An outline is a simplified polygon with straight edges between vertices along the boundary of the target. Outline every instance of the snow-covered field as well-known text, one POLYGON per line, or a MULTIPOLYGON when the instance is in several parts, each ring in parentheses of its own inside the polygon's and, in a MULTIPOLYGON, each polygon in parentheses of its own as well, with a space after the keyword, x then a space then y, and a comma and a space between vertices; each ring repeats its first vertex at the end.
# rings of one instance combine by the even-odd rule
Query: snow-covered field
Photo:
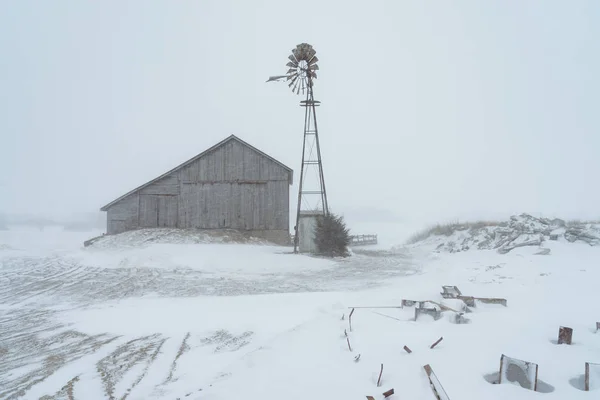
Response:
POLYGON ((584 362, 600 363, 600 332, 595 332, 600 316, 600 247, 562 240, 544 242, 551 254, 536 255, 540 248, 522 247, 503 255, 494 250, 472 250, 455 253, 432 253, 430 246, 395 247, 394 251, 360 251, 348 259, 334 261, 290 254, 290 249, 260 244, 198 243, 159 240, 143 242, 131 235, 109 243, 83 248, 82 242, 96 234, 13 230, 0 232, 0 399, 252 399, 364 399, 368 394, 383 400, 382 393, 394 387, 395 393, 387 399, 435 400, 422 366, 429 364, 451 399, 600 399, 600 375, 592 376, 593 391, 583 392, 584 362), (413 308, 355 308, 349 329, 349 307, 400 306, 402 299, 437 301, 457 309, 457 300, 441 300, 441 285, 457 285, 465 295, 507 298, 508 306, 479 304, 464 316, 470 323, 452 323, 452 312, 445 312, 439 321, 425 315, 413 322, 413 308), (501 354, 539 364, 538 394, 512 384, 495 385, 501 354), (559 326, 573 327, 573 345, 556 345, 559 326), (442 336, 443 340, 432 350, 428 347, 442 336), (377 382, 382 364, 381 387, 377 382))

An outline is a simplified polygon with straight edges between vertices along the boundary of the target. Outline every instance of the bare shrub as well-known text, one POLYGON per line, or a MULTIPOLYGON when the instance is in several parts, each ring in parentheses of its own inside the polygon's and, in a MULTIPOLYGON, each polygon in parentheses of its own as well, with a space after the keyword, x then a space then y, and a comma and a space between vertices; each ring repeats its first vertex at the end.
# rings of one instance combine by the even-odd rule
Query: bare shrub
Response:
POLYGON ((475 230, 487 227, 500 225, 500 222, 496 221, 492 221, 480 220, 481 221, 467 222, 462 223, 457 221, 440 224, 440 223, 434 225, 417 232, 410 237, 407 241, 408 244, 413 244, 426 239, 432 236, 449 236, 458 231, 464 231, 473 229, 475 230))

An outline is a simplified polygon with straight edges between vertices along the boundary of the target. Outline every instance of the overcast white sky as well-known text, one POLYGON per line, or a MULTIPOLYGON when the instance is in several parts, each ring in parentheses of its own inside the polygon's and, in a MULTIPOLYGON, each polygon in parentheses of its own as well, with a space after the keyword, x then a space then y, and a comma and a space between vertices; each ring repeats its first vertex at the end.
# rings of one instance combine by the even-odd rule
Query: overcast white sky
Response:
POLYGON ((233 133, 293 168, 298 177, 302 142, 303 110, 285 84, 265 83, 268 76, 285 72, 288 53, 300 42, 312 43, 320 57, 320 73, 315 86, 316 99, 323 101, 318 116, 329 202, 335 211, 346 213, 379 209, 405 218, 433 217, 443 219, 490 217, 512 213, 535 212, 568 217, 600 218, 600 2, 596 0, 492 1, 252 1, 36 1, 14 0, 0 3, 0 212, 27 212, 51 215, 98 210, 102 205, 206 149, 233 133))

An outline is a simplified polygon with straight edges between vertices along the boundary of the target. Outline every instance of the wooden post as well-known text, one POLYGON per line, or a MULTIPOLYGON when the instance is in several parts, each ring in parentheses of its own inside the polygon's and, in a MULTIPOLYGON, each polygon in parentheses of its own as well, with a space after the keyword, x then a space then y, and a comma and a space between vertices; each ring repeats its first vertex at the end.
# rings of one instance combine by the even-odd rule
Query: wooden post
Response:
POLYGON ((500 366, 498 378, 498 384, 501 384, 502 382, 502 374, 504 358, 505 357, 503 354, 501 355, 500 366))
POLYGON ((440 343, 443 339, 443 337, 440 337, 437 341, 430 346, 430 349, 432 349, 440 343))
POLYGON ((565 327, 561 326, 560 328, 559 326, 558 344, 566 344, 570 345, 572 343, 572 339, 573 329, 568 327, 565 327))
POLYGON ((589 373, 589 363, 587 362, 585 363, 585 367, 584 382, 585 380, 584 389, 585 391, 589 391, 590 390, 589 373))
POLYGON ((383 393, 383 396, 386 398, 394 394, 394 390, 393 388, 383 393))
POLYGON ((350 344, 349 337, 347 337, 347 341, 348 347, 350 352, 352 352, 352 349, 350 344))
POLYGON ((377 382, 377 386, 378 388, 381 384, 381 380, 383 369, 383 364, 381 364, 381 367, 379 377, 377 382))
POLYGON ((596 331, 597 333, 600 329, 600 322, 596 322, 596 331))
POLYGON ((406 346, 403 347, 403 348, 406 352, 410 354, 411 353, 412 353, 411 349, 406 346))
POLYGON ((352 314, 353 314, 355 309, 353 307, 349 315, 349 329, 351 333, 352 331, 352 327, 351 322, 352 314))

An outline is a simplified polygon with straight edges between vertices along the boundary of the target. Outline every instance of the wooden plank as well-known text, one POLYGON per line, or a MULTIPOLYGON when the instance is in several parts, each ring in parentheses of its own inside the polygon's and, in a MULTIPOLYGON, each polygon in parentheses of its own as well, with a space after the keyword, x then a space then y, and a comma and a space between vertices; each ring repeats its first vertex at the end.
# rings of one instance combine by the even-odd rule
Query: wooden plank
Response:
POLYGON ((483 303, 488 304, 499 304, 505 306, 507 306, 507 300, 503 298, 489 298, 475 297, 474 299, 483 303))
POLYGON ((563 327, 562 325, 559 329, 558 339, 557 343, 560 344, 566 344, 570 345, 572 343, 572 339, 573 329, 568 327, 563 327))
POLYGON ((502 354, 501 358, 498 383, 500 384, 504 382, 504 378, 510 382, 517 382, 521 387, 536 391, 538 382, 538 370, 539 368, 537 364, 509 357, 502 354))
POLYGON ((423 370, 424 369, 430 384, 430 386, 435 397, 439 400, 451 400, 431 367, 429 364, 423 366, 423 370))

